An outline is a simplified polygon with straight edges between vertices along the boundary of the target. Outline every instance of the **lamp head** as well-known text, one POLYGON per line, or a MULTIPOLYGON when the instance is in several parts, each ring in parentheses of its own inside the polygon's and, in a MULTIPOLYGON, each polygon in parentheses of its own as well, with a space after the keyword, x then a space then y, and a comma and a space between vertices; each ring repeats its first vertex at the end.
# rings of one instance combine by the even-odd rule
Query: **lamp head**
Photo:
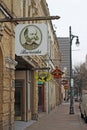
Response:
POLYGON ((77 47, 80 43, 78 38, 77 36, 76 43, 77 47))

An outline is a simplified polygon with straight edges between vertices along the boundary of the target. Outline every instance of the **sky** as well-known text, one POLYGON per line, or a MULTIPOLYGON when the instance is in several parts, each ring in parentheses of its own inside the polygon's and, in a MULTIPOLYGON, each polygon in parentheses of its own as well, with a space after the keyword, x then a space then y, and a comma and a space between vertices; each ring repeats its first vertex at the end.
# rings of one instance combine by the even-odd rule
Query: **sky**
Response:
POLYGON ((87 12, 86 14, 87 10, 87 0, 46 0, 47 2, 51 17, 52 16, 56 16, 56 15, 60 16, 60 19, 56 20, 52 20, 53 25, 56 32, 57 37, 69 37, 69 26, 71 26, 71 29, 72 35, 77 35, 79 37, 80 45, 77 47, 75 43, 76 38, 73 39, 72 46, 72 62, 73 66, 74 66, 84 63, 86 61, 87 47, 87 36, 86 38, 87 32, 87 12))

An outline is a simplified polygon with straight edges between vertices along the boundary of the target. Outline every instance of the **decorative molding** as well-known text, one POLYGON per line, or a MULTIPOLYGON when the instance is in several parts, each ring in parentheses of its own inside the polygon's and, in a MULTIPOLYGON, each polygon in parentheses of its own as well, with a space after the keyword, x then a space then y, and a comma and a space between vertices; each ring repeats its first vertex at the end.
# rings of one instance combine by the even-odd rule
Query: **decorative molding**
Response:
POLYGON ((7 56, 5 60, 6 62, 6 68, 10 69, 15 70, 15 66, 19 63, 13 59, 12 59, 8 57, 7 56))

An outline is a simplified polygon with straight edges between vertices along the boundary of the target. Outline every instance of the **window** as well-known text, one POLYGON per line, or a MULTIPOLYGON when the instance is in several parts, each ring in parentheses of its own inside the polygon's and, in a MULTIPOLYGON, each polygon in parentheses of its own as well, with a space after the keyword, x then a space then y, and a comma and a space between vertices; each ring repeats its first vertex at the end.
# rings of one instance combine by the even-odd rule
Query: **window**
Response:
POLYGON ((15 87, 24 87, 24 80, 20 79, 22 80, 17 79, 19 80, 15 80, 15 87))

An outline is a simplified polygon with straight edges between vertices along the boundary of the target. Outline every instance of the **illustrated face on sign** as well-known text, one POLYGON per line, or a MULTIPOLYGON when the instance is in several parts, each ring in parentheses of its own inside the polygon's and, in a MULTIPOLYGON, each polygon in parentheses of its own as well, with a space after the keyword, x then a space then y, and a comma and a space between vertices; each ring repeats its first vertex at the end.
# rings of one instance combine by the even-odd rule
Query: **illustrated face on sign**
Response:
POLYGON ((42 38, 42 34, 40 30, 37 26, 31 25, 26 27, 21 31, 20 39, 21 43, 21 44, 25 49, 32 50, 37 48, 41 43, 42 38))
POLYGON ((39 44, 37 41, 39 40, 38 33, 37 35, 37 30, 33 28, 30 30, 29 28, 26 28, 25 32, 24 30, 24 36, 26 40, 27 44, 33 44, 34 43, 39 44))

